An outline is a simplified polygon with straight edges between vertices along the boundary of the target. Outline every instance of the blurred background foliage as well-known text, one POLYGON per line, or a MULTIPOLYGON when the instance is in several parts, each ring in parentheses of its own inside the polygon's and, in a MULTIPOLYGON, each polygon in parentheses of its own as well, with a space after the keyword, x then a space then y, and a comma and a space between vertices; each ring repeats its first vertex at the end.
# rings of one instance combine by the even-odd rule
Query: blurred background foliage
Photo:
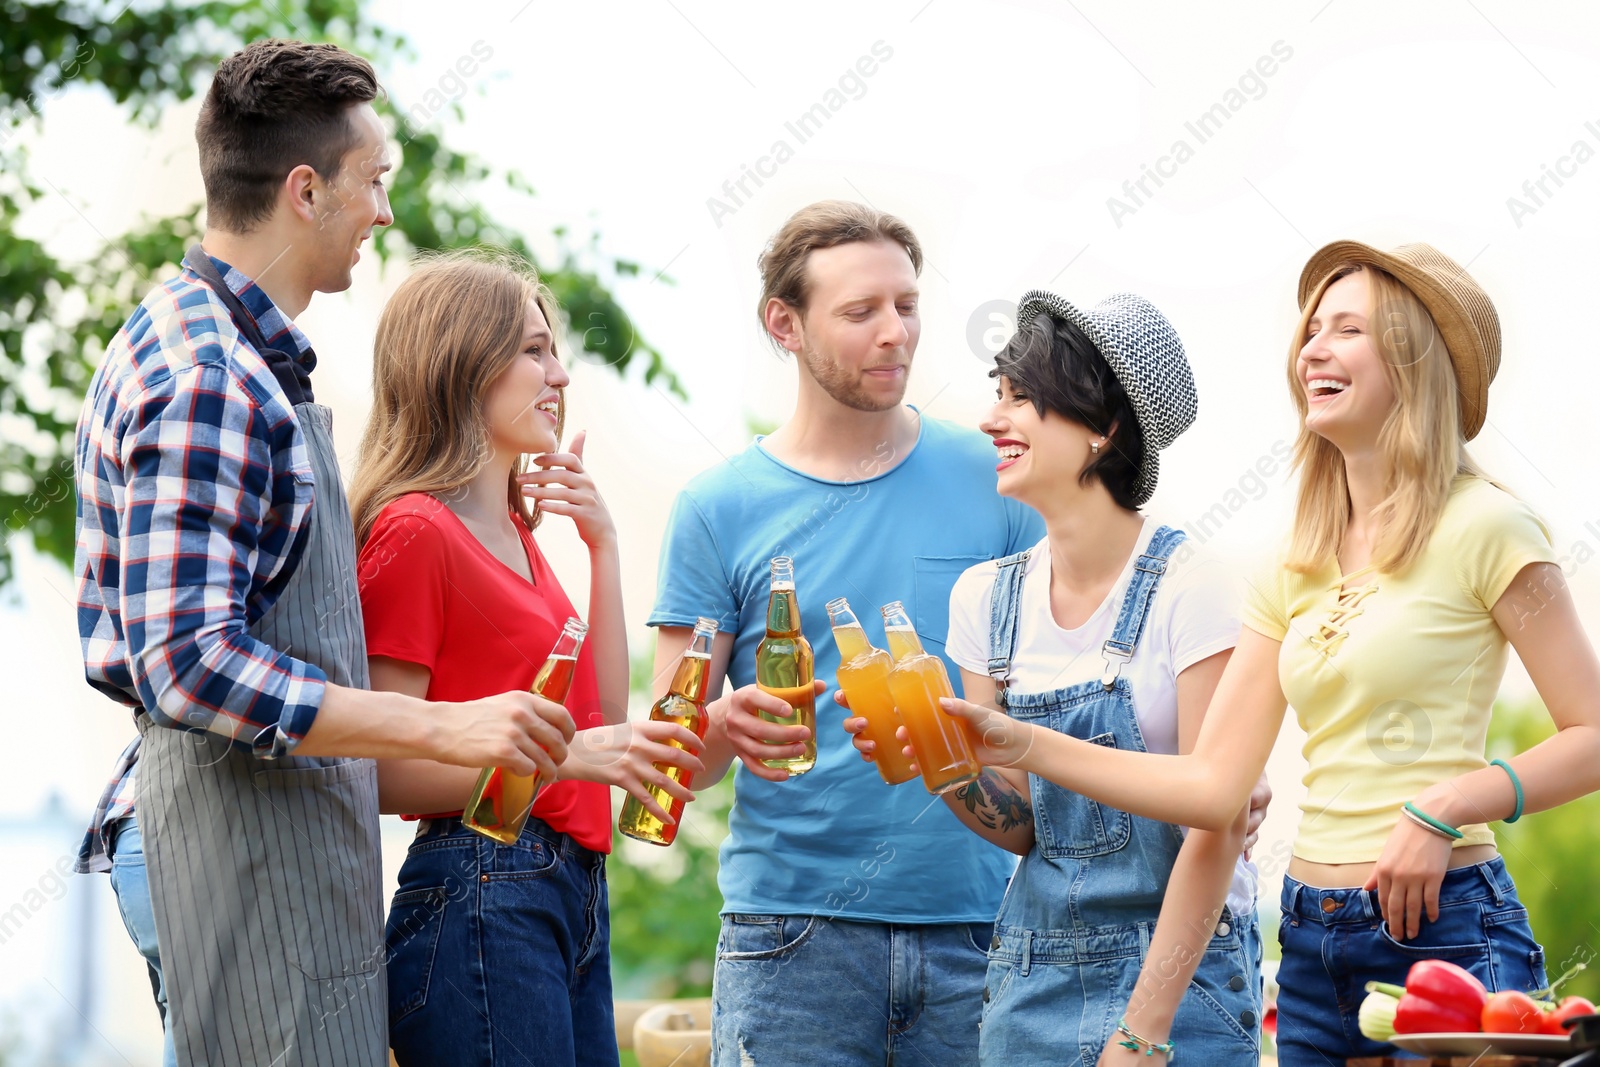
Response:
MULTIPOLYGON (((1600 889, 1600 794, 1592 794, 1554 810, 1528 815, 1513 824, 1493 823, 1497 841, 1520 898, 1529 911, 1533 933, 1545 950, 1547 971, 1552 982, 1576 963, 1586 963, 1588 967, 1559 986, 1558 995, 1578 994, 1600 1004, 1600 929, 1595 922, 1594 896, 1600 889)), ((1508 759, 1553 735, 1556 730, 1542 702, 1535 698, 1517 702, 1497 702, 1491 723, 1487 756, 1508 759)))
MULTIPOLYGON (((0 10, 0 517, 0 585, 10 577, 12 536, 28 536, 45 555, 70 563, 73 544, 72 432, 84 392, 110 338, 152 285, 174 272, 183 252, 202 232, 200 203, 173 217, 130 219, 125 232, 99 235, 102 248, 85 262, 62 262, 17 226, 32 204, 71 193, 30 168, 24 133, 47 135, 44 106, 71 87, 99 87, 136 122, 152 128, 169 105, 204 91, 217 62, 249 41, 273 35, 337 43, 371 60, 379 73, 413 56, 404 38, 373 21, 363 0, 216 0, 130 4, 77 0, 9 1, 0 10)), ((396 224, 374 238, 383 261, 425 250, 489 244, 511 248, 536 263, 568 314, 571 339, 586 356, 623 374, 638 363, 646 380, 682 397, 682 385, 657 349, 641 339, 607 282, 640 273, 638 263, 606 255, 595 241, 574 247, 563 229, 554 228, 554 261, 540 262, 524 233, 491 216, 473 196, 493 181, 529 197, 534 189, 524 177, 450 148, 435 125, 416 127, 394 100, 377 102, 403 152, 390 189, 396 224)), ((440 110, 460 116, 460 102, 449 101, 440 110)))

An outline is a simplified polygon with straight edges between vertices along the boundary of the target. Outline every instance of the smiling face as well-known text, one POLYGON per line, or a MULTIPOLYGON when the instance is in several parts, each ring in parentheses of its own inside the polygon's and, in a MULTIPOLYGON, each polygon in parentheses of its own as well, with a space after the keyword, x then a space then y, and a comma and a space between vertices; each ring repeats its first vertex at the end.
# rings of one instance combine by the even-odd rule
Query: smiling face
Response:
POLYGON ((1096 455, 1091 446, 1107 447, 1107 438, 1086 426, 1047 409, 1041 414, 1032 397, 1025 396, 1011 379, 1003 375, 998 378, 996 403, 979 427, 993 439, 997 455, 997 492, 1039 509, 1045 502, 1055 505, 1091 489, 1103 490, 1093 478, 1087 486, 1082 484, 1081 474, 1096 455))
POLYGON ((313 289, 322 292, 338 292, 350 288, 352 269, 360 257, 359 246, 370 237, 375 226, 388 226, 394 221, 383 179, 391 167, 383 127, 370 103, 351 107, 348 118, 357 142, 343 155, 337 175, 316 188, 317 212, 312 240, 314 249, 308 268, 313 274, 313 289))
POLYGON ((1296 361, 1296 377, 1306 397, 1305 427, 1347 452, 1371 449, 1395 404, 1396 396, 1388 367, 1379 352, 1371 320, 1373 302, 1370 275, 1367 270, 1357 270, 1328 284, 1306 326, 1304 341, 1296 361))
POLYGON ((558 448, 557 427, 561 397, 559 391, 571 381, 555 354, 550 326, 536 300, 527 301, 527 317, 519 351, 510 364, 488 387, 485 403, 485 418, 492 447, 500 454, 540 454, 552 452, 558 448))
POLYGON ((809 374, 830 397, 851 409, 873 412, 891 409, 903 402, 909 371, 920 333, 916 270, 904 247, 888 241, 855 241, 811 252, 808 262, 809 296, 805 310, 798 315, 798 328, 780 341, 802 359, 809 374))

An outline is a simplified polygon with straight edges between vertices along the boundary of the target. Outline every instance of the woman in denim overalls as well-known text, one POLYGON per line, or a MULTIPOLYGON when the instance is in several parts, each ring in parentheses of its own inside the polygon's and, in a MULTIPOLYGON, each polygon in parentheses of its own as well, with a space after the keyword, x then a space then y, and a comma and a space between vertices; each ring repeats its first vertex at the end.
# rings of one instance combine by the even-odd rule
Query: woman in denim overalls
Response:
MULTIPOLYGON (((997 358, 999 401, 982 428, 996 440, 999 491, 1040 509, 1049 530, 1047 539, 1024 553, 969 569, 952 592, 948 654, 961 667, 967 699, 1003 708, 1017 719, 1120 750, 1175 752, 1198 732, 1198 719, 1239 631, 1229 586, 1213 568, 1196 566, 1184 534, 1138 514, 1156 484, 1156 454, 1192 422, 1196 408, 1192 379, 1177 334, 1156 309, 1139 297, 1122 294, 1084 313, 1049 293, 1029 293, 1020 307, 1018 333, 997 358)), ((1023 856, 998 916, 984 990, 979 1059, 986 1064, 1150 1064, 1179 1047, 1188 1063, 1256 1063, 1260 994, 1253 872, 1240 858, 1246 812, 1228 832, 1192 833, 1106 807, 1036 776, 990 767, 977 782, 945 796, 953 812, 976 833, 1023 856)))

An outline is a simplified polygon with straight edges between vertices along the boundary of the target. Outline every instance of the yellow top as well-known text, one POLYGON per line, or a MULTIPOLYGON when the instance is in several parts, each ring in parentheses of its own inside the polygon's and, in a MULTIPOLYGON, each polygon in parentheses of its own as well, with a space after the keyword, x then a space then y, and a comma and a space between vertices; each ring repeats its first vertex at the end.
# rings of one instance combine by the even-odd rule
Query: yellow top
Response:
MULTIPOLYGON (((1548 530, 1525 504, 1480 477, 1458 476, 1432 538, 1415 563, 1402 575, 1376 574, 1367 569, 1342 577, 1334 559, 1312 574, 1291 573, 1277 561, 1248 584, 1242 617, 1246 626, 1282 643, 1278 673, 1283 690, 1306 734, 1306 799, 1293 854, 1311 862, 1332 864, 1376 861, 1406 802, 1431 785, 1486 766, 1485 743, 1490 711, 1506 666, 1508 643, 1490 612, 1519 571, 1531 563, 1554 561, 1548 530)), ((1485 824, 1469 824, 1456 846, 1493 844, 1493 832, 1485 824)))

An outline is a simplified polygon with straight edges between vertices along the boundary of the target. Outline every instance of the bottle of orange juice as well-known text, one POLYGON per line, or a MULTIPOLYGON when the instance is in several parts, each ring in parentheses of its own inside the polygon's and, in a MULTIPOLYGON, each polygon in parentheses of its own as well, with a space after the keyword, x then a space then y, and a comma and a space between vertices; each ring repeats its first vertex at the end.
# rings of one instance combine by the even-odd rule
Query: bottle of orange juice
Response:
MULTIPOLYGON (((499 768, 486 768, 480 775, 462 816, 463 826, 502 844, 513 844, 519 839, 541 784, 541 776, 537 774, 525 776, 499 768)), ((578 618, 569 618, 551 653, 537 673, 531 689, 533 693, 563 705, 574 677, 576 664, 588 627, 578 618)))
POLYGON ((954 696, 942 659, 926 652, 900 601, 882 607, 888 646, 895 663, 888 680, 895 705, 908 733, 927 790, 938 795, 977 779, 982 769, 975 756, 976 740, 965 722, 948 714, 939 706, 938 699, 954 696))
POLYGON ((792 558, 782 556, 771 559, 771 583, 765 635, 756 650, 756 680, 761 689, 786 701, 793 708, 790 716, 780 717, 761 711, 760 718, 783 725, 802 725, 812 731, 800 756, 763 760, 764 765, 777 769, 785 769, 796 776, 811 770, 816 760, 813 651, 801 630, 792 558))
POLYGON ((894 662, 888 653, 871 645, 861 624, 851 609, 846 598, 840 597, 825 605, 841 660, 837 675, 838 686, 846 694, 852 714, 864 717, 868 723, 862 735, 875 743, 874 761, 885 783, 896 785, 916 777, 917 773, 903 753, 903 745, 894 735, 900 723, 889 687, 889 675, 894 662))

